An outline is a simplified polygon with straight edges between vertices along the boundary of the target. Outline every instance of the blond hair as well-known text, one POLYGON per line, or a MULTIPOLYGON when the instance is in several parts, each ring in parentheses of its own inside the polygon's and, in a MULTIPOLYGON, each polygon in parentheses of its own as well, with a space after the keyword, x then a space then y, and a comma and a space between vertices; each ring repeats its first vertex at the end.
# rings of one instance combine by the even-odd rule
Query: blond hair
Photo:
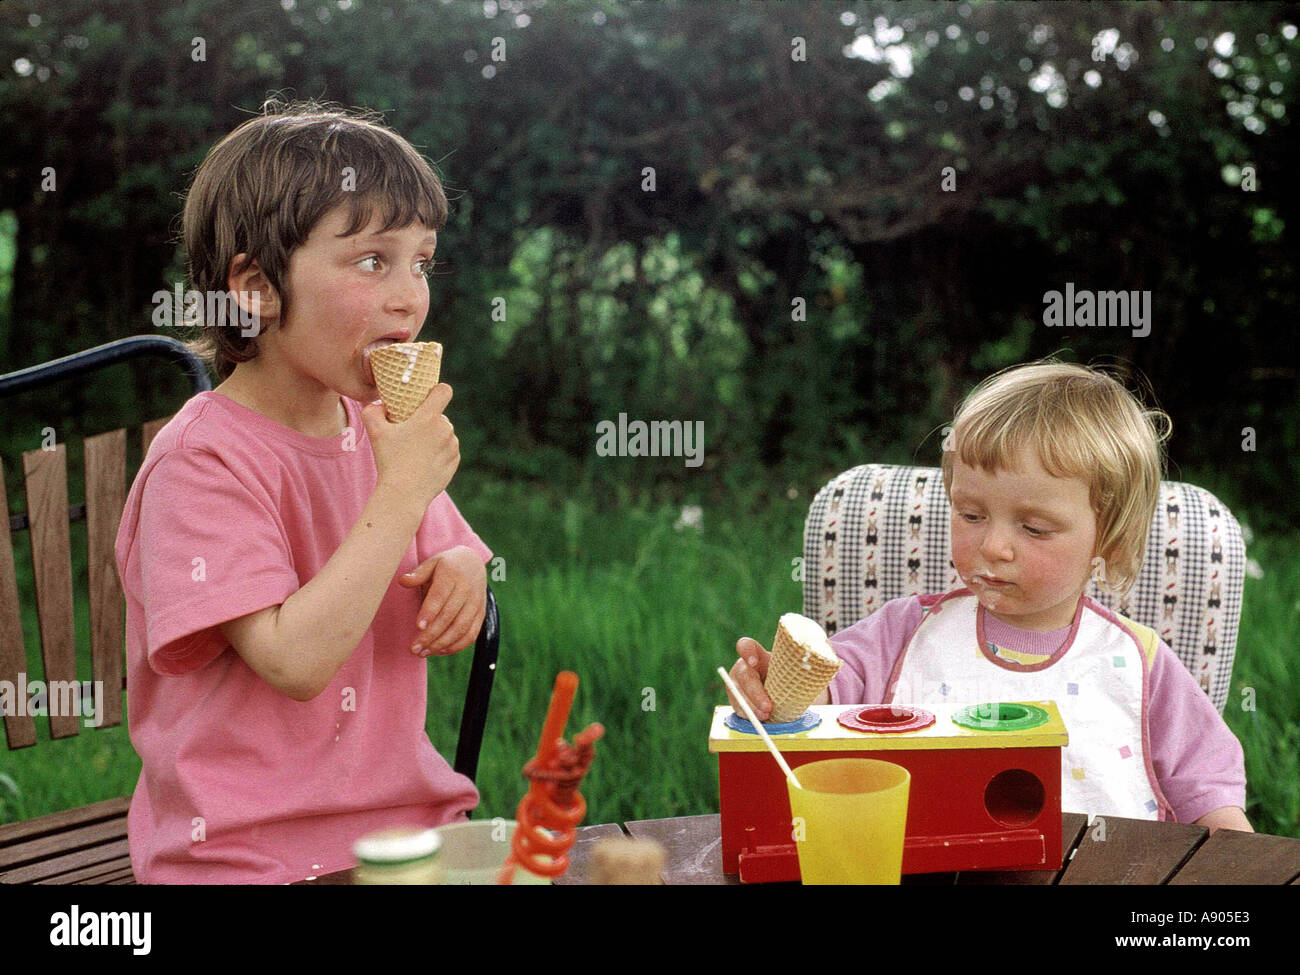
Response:
MULTIPOLYGON (((226 290, 232 260, 241 253, 256 261, 281 300, 281 322, 292 298, 286 288, 290 258, 325 214, 344 202, 350 208, 345 237, 364 229, 377 212, 384 231, 418 222, 436 231, 445 225, 449 207, 440 181, 429 163, 404 138, 381 123, 380 115, 308 101, 285 104, 269 99, 261 115, 246 121, 221 140, 199 166, 185 201, 182 224, 191 287, 202 294, 226 290)), ((233 328, 210 327, 191 345, 213 363, 220 378, 226 378, 238 363, 258 356, 258 338, 233 328)))
POLYGON ((1163 444, 1172 430, 1172 421, 1161 409, 1148 409, 1115 378, 1097 369, 1049 360, 1009 368, 981 382, 964 400, 953 422, 951 436, 945 438, 942 466, 944 484, 950 498, 954 455, 967 465, 994 472, 1013 468, 1023 449, 1033 450, 1044 470, 1053 477, 1080 478, 1088 485, 1091 506, 1097 518, 1096 553, 1104 559, 1104 583, 1119 593, 1130 589, 1141 568, 1164 467, 1163 444))

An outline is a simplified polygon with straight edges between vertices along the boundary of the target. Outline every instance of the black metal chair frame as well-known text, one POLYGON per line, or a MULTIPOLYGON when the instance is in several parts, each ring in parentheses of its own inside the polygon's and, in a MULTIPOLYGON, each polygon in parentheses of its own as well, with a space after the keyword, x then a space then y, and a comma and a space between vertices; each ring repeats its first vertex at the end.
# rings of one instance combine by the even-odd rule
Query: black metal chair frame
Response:
MULTIPOLYGON (((201 359, 182 342, 166 336, 133 336, 44 363, 0 376, 0 397, 31 390, 76 377, 99 368, 146 356, 161 357, 174 363, 187 374, 194 394, 212 389, 207 369, 201 359)), ((487 589, 486 616, 476 641, 459 733, 454 765, 454 770, 475 780, 499 650, 500 630, 498 607, 490 585, 487 589)), ((70 506, 70 522, 85 518, 85 504, 70 506)), ((10 531, 20 531, 27 527, 26 516, 11 518, 10 531)))

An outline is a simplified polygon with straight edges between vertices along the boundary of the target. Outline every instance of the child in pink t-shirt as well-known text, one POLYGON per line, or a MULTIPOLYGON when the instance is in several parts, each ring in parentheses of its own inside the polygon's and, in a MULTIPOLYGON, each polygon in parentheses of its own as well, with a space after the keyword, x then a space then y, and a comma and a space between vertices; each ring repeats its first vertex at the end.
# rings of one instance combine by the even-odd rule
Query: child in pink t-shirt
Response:
MULTIPOLYGON (((1241 746, 1171 649, 1153 631, 1122 618, 1082 594, 1094 574, 1119 591, 1130 587, 1140 568, 1160 482, 1162 437, 1153 421, 1169 419, 1156 411, 1147 412, 1122 385, 1104 373, 1053 361, 1017 367, 986 380, 962 403, 943 456, 944 481, 951 504, 952 560, 965 587, 948 593, 891 600, 871 616, 830 638, 844 665, 817 702, 909 704, 1055 700, 1071 735, 1062 760, 1062 805, 1066 810, 1251 830, 1245 815, 1245 780, 1241 746)), ((756 640, 741 638, 732 676, 762 721, 773 707, 763 685, 769 654, 756 640)))
POLYGON ((143 765, 127 823, 133 870, 141 883, 286 883, 352 866, 351 843, 371 830, 397 825, 434 826, 462 817, 477 804, 477 789, 434 750, 424 731, 428 655, 455 653, 472 643, 485 615, 487 550, 443 491, 459 466, 458 442, 445 412, 452 390, 440 383, 407 422, 390 424, 377 397, 368 353, 382 343, 414 340, 427 314, 436 231, 446 223, 447 202, 436 175, 408 142, 370 117, 296 104, 245 122, 215 147, 198 170, 184 208, 184 233, 193 288, 202 294, 229 292, 255 321, 203 322, 221 385, 190 400, 154 440, 130 493, 117 541, 117 563, 127 597, 129 728, 143 765))

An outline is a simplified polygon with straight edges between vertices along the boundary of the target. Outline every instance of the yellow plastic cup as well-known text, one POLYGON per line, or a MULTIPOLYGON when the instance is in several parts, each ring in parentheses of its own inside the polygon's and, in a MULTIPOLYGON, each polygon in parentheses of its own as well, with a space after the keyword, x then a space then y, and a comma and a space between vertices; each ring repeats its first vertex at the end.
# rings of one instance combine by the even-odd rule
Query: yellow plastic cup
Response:
POLYGON ((911 773, 898 765, 880 760, 847 758, 812 762, 794 769, 800 788, 787 781, 792 813, 792 834, 796 843, 803 884, 852 884, 899 885, 911 773))

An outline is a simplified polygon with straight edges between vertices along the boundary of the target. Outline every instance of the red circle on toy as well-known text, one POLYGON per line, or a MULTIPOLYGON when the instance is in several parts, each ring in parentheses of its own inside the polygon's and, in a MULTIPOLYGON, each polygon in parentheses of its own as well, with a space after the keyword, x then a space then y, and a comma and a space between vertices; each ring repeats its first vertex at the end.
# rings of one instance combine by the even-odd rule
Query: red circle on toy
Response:
POLYGON ((844 727, 851 730, 875 733, 895 733, 916 731, 931 726, 935 721, 935 715, 924 708, 896 705, 878 705, 842 712, 837 720, 844 727))

